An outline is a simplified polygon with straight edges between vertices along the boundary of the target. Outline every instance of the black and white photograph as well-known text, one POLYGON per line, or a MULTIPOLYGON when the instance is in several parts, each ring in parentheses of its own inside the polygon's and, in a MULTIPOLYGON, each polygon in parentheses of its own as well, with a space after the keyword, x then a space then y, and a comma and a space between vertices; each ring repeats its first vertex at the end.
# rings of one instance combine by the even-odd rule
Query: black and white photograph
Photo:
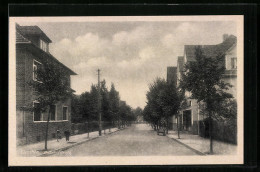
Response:
POLYGON ((9 159, 11 166, 37 165, 156 165, 201 164, 243 164, 243 89, 243 58, 243 15, 226 15, 202 16, 138 16, 82 17, 9 17, 9 159))

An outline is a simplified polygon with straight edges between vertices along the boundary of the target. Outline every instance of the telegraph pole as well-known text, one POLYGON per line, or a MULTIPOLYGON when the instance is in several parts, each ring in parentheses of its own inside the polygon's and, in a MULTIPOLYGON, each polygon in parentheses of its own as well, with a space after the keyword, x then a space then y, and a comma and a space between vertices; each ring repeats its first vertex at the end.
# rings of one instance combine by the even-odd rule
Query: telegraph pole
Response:
POLYGON ((103 135, 102 134, 102 130, 101 117, 101 101, 100 86, 100 69, 96 70, 98 71, 98 108, 99 122, 99 136, 103 135))

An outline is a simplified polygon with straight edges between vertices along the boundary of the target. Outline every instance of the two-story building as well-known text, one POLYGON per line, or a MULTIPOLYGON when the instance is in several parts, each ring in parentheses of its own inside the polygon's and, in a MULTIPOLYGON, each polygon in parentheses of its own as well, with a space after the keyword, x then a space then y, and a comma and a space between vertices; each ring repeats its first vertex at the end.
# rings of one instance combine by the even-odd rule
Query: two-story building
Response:
MULTIPOLYGON (((171 84, 176 86, 177 82, 177 67, 173 66, 168 66, 167 69, 167 75, 166 79, 167 83, 171 84)), ((169 117, 168 121, 168 125, 169 129, 176 129, 177 125, 176 121, 176 117, 175 114, 171 114, 173 115, 169 117)))
MULTIPOLYGON (((67 80, 65 83, 70 84, 70 75, 75 75, 77 74, 57 60, 55 57, 50 54, 49 49, 49 44, 52 42, 48 36, 37 26, 21 26, 17 24, 16 27, 16 116, 17 144, 23 144, 41 141, 44 140, 45 136, 47 120, 47 114, 40 111, 37 107, 39 105, 37 101, 35 101, 36 95, 34 90, 30 87, 29 82, 38 82, 36 73, 38 68, 42 65, 46 65, 43 63, 43 59, 46 58, 50 59, 54 64, 59 66, 65 69, 65 73, 67 80)), ((57 103, 51 106, 51 110, 48 135, 49 139, 56 138, 56 131, 60 130, 62 134, 65 130, 70 130, 71 124, 71 118, 70 114, 71 110, 71 98, 69 97, 65 100, 57 103)))
MULTIPOLYGON (((223 42, 219 44, 215 45, 184 45, 184 55, 178 57, 177 64, 177 86, 178 88, 181 78, 182 74, 184 71, 184 65, 190 62, 195 61, 195 50, 197 46, 201 46, 204 53, 207 57, 215 57, 221 54, 225 56, 224 61, 219 64, 224 65, 226 70, 223 75, 223 79, 226 83, 230 83, 233 87, 226 91, 232 94, 236 100, 237 94, 237 56, 236 52, 237 43, 237 39, 234 35, 230 35, 224 34, 223 37, 223 42)), ((180 120, 180 124, 182 130, 188 131, 194 134, 199 134, 199 121, 204 119, 206 117, 200 113, 202 108, 203 104, 197 102, 197 100, 190 98, 191 94, 188 92, 186 92, 185 95, 187 99, 187 108, 181 110, 180 113, 181 115, 180 120)), ((176 126, 177 120, 176 118, 172 118, 173 126, 176 126)))

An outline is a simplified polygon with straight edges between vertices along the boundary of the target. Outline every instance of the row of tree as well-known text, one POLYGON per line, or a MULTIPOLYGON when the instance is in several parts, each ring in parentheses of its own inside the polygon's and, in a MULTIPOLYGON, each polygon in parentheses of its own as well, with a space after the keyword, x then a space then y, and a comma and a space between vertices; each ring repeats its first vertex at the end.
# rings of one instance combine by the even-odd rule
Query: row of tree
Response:
MULTIPOLYGON (((187 106, 187 101, 185 96, 185 92, 191 93, 191 96, 186 98, 192 99, 196 99, 198 103, 202 104, 205 108, 203 113, 207 116, 209 123, 210 149, 210 153, 213 153, 212 136, 213 125, 212 120, 216 120, 235 121, 236 124, 237 108, 236 101, 231 94, 226 91, 233 86, 228 83, 224 82, 223 78, 225 71, 225 66, 223 65, 224 55, 219 55, 215 57, 207 57, 200 46, 198 46, 195 51, 195 61, 188 63, 184 66, 184 70, 181 77, 180 83, 178 89, 173 83, 168 83, 163 79, 158 78, 149 86, 149 90, 146 95, 147 99, 147 104, 144 109, 144 119, 157 129, 163 123, 160 121, 166 121, 166 125, 168 129, 168 118, 173 115, 180 116, 179 112, 187 106)), ((178 130, 179 132, 179 126, 177 126, 178 130)))
MULTIPOLYGON (((112 82, 110 90, 107 88, 105 79, 100 83, 100 90, 101 110, 100 108, 103 123, 109 126, 116 126, 116 124, 118 128, 128 125, 132 122, 136 120, 136 116, 133 109, 128 105, 124 101, 120 100, 119 92, 115 88, 114 84, 112 82)), ((72 101, 72 122, 75 123, 89 122, 98 121, 99 113, 98 103, 99 99, 99 93, 97 85, 92 85, 89 92, 85 92, 78 96, 73 94, 72 101)))
POLYGON ((156 131, 162 125, 166 126, 168 133, 169 123, 169 119, 173 114, 177 114, 178 111, 181 105, 183 98, 183 94, 177 90, 176 86, 172 83, 167 83, 164 79, 158 78, 149 86, 149 90, 146 95, 147 99, 147 104, 144 109, 143 116, 144 114, 144 120, 150 123, 156 131))

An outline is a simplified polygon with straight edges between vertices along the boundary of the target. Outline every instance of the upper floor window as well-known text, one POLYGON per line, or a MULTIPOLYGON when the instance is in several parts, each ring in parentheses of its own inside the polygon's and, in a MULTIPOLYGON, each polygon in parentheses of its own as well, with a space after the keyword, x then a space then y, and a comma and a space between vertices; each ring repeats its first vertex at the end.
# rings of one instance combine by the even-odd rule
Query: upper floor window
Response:
POLYGON ((40 39, 40 48, 46 52, 48 52, 48 44, 44 41, 40 39))
POLYGON ((40 81, 38 75, 38 71, 40 67, 42 64, 39 62, 35 60, 33 60, 33 80, 36 81, 40 81))
POLYGON ((231 58, 231 69, 237 69, 237 58, 231 58))

